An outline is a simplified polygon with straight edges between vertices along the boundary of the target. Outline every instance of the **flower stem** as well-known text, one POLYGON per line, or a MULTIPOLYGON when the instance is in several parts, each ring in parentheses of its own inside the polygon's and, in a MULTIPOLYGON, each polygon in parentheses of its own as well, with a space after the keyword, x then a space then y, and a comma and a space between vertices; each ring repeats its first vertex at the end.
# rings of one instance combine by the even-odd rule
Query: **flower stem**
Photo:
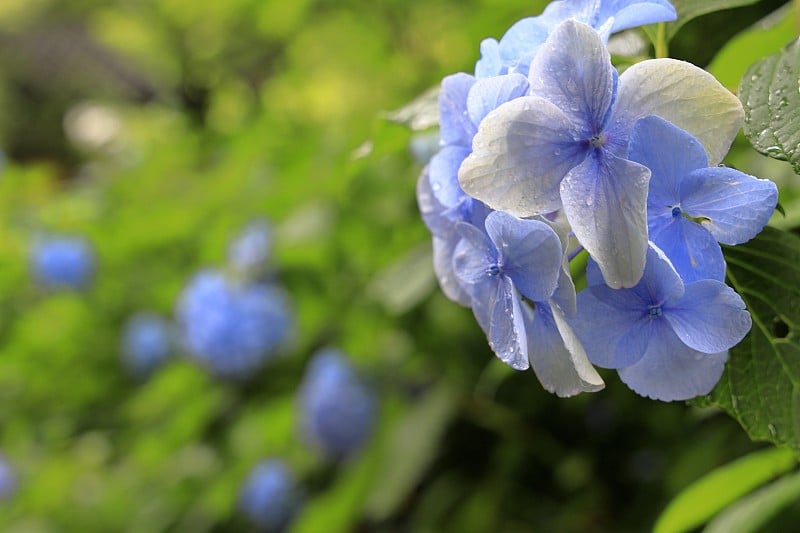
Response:
POLYGON ((666 35, 666 24, 662 22, 657 25, 657 33, 656 42, 654 43, 655 51, 655 58, 663 58, 668 57, 668 43, 666 35))

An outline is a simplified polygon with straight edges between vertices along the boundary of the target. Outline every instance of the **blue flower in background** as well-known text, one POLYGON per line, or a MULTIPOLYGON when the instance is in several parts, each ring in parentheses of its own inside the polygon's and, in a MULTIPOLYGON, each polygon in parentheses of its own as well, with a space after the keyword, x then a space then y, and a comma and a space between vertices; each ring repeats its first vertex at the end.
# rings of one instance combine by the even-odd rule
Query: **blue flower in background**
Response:
POLYGON ((343 353, 337 350, 328 348, 320 351, 310 361, 298 393, 298 399, 300 428, 303 435, 311 444, 321 450, 328 458, 339 459, 351 455, 362 447, 371 434, 376 420, 377 410, 375 395, 358 376, 343 353))
POLYGON ((271 251, 272 237, 272 227, 264 220, 249 222, 243 230, 230 244, 228 251, 228 262, 235 272, 247 276, 256 274, 263 269, 271 251))
POLYGON ((459 182, 465 193, 486 203, 489 207, 523 217, 543 215, 562 208, 577 239, 599 265, 607 284, 615 288, 635 286, 642 274, 648 241, 646 208, 650 169, 626 158, 629 132, 636 120, 655 113, 696 134, 705 145, 710 160, 721 159, 742 123, 743 112, 740 101, 707 73, 687 63, 673 60, 648 60, 630 68, 619 79, 600 36, 590 26, 569 19, 555 28, 530 66, 530 95, 511 100, 485 116, 473 141, 473 150, 459 168, 459 182))
POLYGON ((684 284, 679 275, 662 251, 651 245, 648 249, 646 266, 641 280, 634 288, 614 290, 605 285, 595 263, 591 263, 587 271, 588 288, 578 293, 578 311, 572 323, 587 352, 591 362, 601 367, 617 369, 623 382, 639 394, 663 401, 684 400, 710 392, 721 376, 729 349, 742 340, 751 327, 751 319, 741 298, 731 288, 716 280, 702 280, 684 284))
POLYGON ((484 40, 481 44, 481 59, 477 62, 475 71, 478 78, 517 72, 527 76, 529 67, 538 50, 556 26, 564 20, 573 19, 588 25, 596 30, 605 42, 611 33, 639 26, 659 22, 673 21, 678 17, 674 8, 667 0, 561 0, 550 3, 540 16, 522 19, 513 25, 499 41, 491 38, 484 40))
POLYGON ((192 357, 199 361, 221 377, 243 378, 249 375, 271 358, 290 332, 292 320, 284 293, 275 287, 259 284, 238 284, 227 278, 220 272, 208 270, 199 273, 192 278, 181 294, 176 309, 177 323, 182 343, 192 357))
POLYGON ((728 167, 708 167, 707 155, 698 141, 688 133, 655 115, 638 120, 632 131, 629 149, 629 158, 650 168, 652 173, 647 203, 649 237, 668 257, 685 282, 708 278, 725 281, 725 262, 718 242, 730 245, 741 244, 755 237, 767 223, 777 204, 778 193, 776 185, 768 180, 759 179, 728 167))
POLYGON ((298 511, 301 503, 301 498, 294 474, 284 461, 274 459, 261 461, 252 470, 243 484, 239 497, 239 507, 243 514, 255 525, 262 530, 274 532, 281 531, 289 524, 298 511))
POLYGON ((16 491, 18 484, 18 479, 6 457, 0 453, 0 500, 5 500, 11 497, 16 491))
POLYGON ((92 247, 85 238, 74 236, 53 236, 43 238, 34 244, 31 251, 31 261, 33 273, 37 281, 42 285, 49 288, 64 288, 85 289, 90 283, 95 271, 95 257, 92 247))
POLYGON ((157 314, 143 312, 135 315, 129 319, 124 328, 122 339, 122 349, 124 362, 134 375, 141 377, 147 377, 169 357, 172 351, 172 333, 169 323, 157 314))

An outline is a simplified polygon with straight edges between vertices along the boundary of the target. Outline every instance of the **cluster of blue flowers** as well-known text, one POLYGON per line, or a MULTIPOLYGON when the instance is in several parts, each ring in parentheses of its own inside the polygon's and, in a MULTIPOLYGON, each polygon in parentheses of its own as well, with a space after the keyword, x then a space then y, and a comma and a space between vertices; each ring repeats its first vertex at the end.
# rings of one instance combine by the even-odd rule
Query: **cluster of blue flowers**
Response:
POLYGON ((159 315, 151 312, 139 312, 129 319, 124 328, 122 338, 122 347, 123 361, 132 374, 140 379, 148 377, 169 358, 173 351, 173 335, 172 328, 169 322, 159 315))
POLYGON ((220 270, 203 270, 194 276, 181 293, 176 308, 176 318, 180 342, 189 355, 222 378, 246 378, 275 355, 291 333, 293 321, 287 298, 283 290, 273 284, 262 282, 249 276, 258 270, 268 254, 268 237, 253 238, 251 227, 231 245, 234 274, 228 274, 220 270))
POLYGON ((37 282, 43 287, 50 289, 71 289, 80 290, 85 289, 91 284, 96 268, 96 260, 92 246, 85 238, 79 236, 65 235, 51 235, 39 239, 35 241, 30 251, 30 262, 33 275, 37 282))
POLYGON ((703 69, 669 58, 643 61, 618 74, 605 44, 611 33, 643 24, 674 20, 677 13, 667 0, 577 0, 552 2, 540 16, 520 20, 499 40, 484 40, 474 76, 461 73, 444 78, 439 100, 441 148, 421 175, 416 192, 421 214, 433 237, 434 267, 444 294, 471 309, 498 357, 517 370, 532 367, 545 388, 563 397, 600 389, 605 385, 592 365, 618 370, 621 379, 637 393, 665 401, 686 399, 709 392, 721 376, 729 349, 742 340, 752 325, 742 300, 725 282, 725 263, 719 243, 733 246, 753 238, 766 224, 778 201, 775 184, 720 165, 744 119, 740 101, 703 69), (586 289, 576 295, 569 262, 584 250, 590 254, 586 289))
POLYGON ((238 505, 244 516, 248 518, 254 526, 263 531, 275 532, 284 530, 298 511, 302 501, 302 497, 297 480, 289 465, 280 459, 268 459, 260 462, 253 468, 244 482, 240 491, 238 505))

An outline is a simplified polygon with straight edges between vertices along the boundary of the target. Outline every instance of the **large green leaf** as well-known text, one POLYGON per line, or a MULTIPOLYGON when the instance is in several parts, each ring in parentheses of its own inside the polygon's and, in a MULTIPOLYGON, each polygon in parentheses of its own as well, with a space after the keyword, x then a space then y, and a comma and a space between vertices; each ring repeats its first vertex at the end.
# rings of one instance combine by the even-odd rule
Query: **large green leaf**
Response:
POLYGON ((795 39, 781 51, 769 56, 754 64, 747 70, 741 82, 739 94, 745 109, 745 134, 756 149, 762 153, 778 159, 790 161, 796 173, 800 173, 800 92, 798 92, 798 81, 800 77, 800 39, 795 39))
POLYGON ((746 338, 731 350, 729 360, 721 380, 708 397, 699 403, 718 405, 738 420, 752 439, 770 441, 778 445, 790 447, 795 453, 800 453, 800 340, 796 333, 800 327, 800 239, 792 234, 767 227, 757 238, 743 245, 725 248, 725 255, 728 265, 728 281, 745 301, 753 319, 753 328, 746 338))
POLYGON ((704 523, 721 510, 777 475, 792 469, 797 463, 792 453, 786 450, 768 449, 754 453, 714 470, 686 488, 675 497, 659 517, 654 527, 654 533, 679 533, 691 530, 704 523))

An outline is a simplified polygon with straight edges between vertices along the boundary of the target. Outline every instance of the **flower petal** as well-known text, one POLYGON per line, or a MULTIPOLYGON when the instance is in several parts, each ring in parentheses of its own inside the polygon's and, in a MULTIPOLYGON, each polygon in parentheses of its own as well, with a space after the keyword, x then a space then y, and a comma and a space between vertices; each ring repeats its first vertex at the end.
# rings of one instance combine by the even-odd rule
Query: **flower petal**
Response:
POLYGON ((453 256, 453 271, 466 290, 471 293, 471 287, 489 282, 496 283, 497 275, 491 277, 487 272, 490 266, 494 265, 497 260, 496 250, 486 234, 474 226, 467 223, 459 223, 456 228, 461 238, 455 246, 453 256))
POLYGON ((465 194, 458 182, 458 170, 462 162, 470 154, 470 149, 462 146, 453 145, 442 148, 431 160, 429 166, 429 179, 432 192, 440 203, 447 208, 453 207, 464 200, 465 194))
POLYGON ((433 239, 433 266, 440 288, 447 298, 463 306, 468 307, 471 303, 471 298, 467 291, 460 284, 454 272, 453 265, 453 259, 455 248, 460 239, 456 238, 443 239, 435 237, 433 239))
POLYGON ((636 364, 618 370, 621 380, 637 393, 657 400, 668 401, 686 400, 701 395, 709 393, 720 379, 728 355, 726 351, 708 354, 696 351, 683 344, 667 325, 663 324, 659 329, 657 336, 650 344, 646 353, 636 364))
POLYGON ((488 38, 481 41, 480 48, 481 58, 476 62, 475 73, 475 78, 484 78, 503 74, 507 73, 507 68, 503 63, 500 54, 500 50, 498 41, 492 38, 488 38))
POLYGON ((476 130, 475 125, 471 122, 466 109, 468 92, 475 82, 474 77, 464 73, 458 73, 445 77, 442 81, 442 90, 439 96, 440 128, 441 142, 446 145, 451 144, 469 147, 476 130))
POLYGON ((694 137, 671 123, 655 115, 651 115, 636 121, 630 135, 628 151, 628 159, 648 167, 651 171, 651 177, 648 196, 648 218, 653 215, 651 207, 669 212, 675 206, 679 205, 681 200, 680 189, 681 181, 694 170, 708 167, 708 160, 704 149, 694 137))
POLYGON ((664 305, 663 315, 681 341, 691 348, 706 353, 722 352, 729 349, 741 341, 750 329, 752 324, 751 318, 741 297, 732 289, 723 283, 715 280, 702 280, 685 285, 684 297, 664 305))
POLYGON ((731 168, 712 167, 697 170, 687 177, 682 184, 681 191, 683 197, 682 206, 685 212, 693 217, 704 219, 700 223, 721 243, 732 245, 743 243, 755 237, 765 226, 777 205, 778 193, 776 185, 769 180, 756 178, 731 168))
POLYGON ((560 208, 559 184, 566 173, 585 158, 586 150, 576 139, 577 132, 562 111, 545 99, 529 96, 515 99, 499 107, 485 117, 473 141, 473 151, 462 164, 459 173, 459 182, 464 192, 498 210, 503 210, 520 217, 549 213, 560 208))
POLYGON ((669 258, 675 268, 685 283, 706 279, 724 281, 726 266, 721 248, 711 233, 700 225, 684 217, 680 216, 670 220, 665 224, 655 227, 652 220, 650 224, 650 238, 669 258))
POLYGON ((577 295, 578 308, 577 313, 570 323, 575 333, 580 340, 590 361, 595 365, 605 368, 621 368, 635 363, 645 352, 647 341, 647 329, 650 321, 640 299, 632 291, 624 289, 616 290, 603 285, 586 288, 577 295), (636 342, 622 342, 625 338, 636 342))
POLYGON ((536 220, 523 220, 504 212, 495 211, 486 218, 486 231, 497 249, 502 261, 502 272, 511 278, 519 291, 532 301, 547 301, 556 289, 563 253, 559 238, 547 224, 536 220))
POLYGON ((543 25, 537 17, 529 17, 520 20, 510 27, 499 42, 499 51, 501 59, 508 72, 512 73, 516 72, 524 76, 528 76, 528 69, 540 46, 547 39, 549 31, 547 27, 543 25))
POLYGON ((487 114, 506 102, 525 95, 530 87, 527 78, 518 73, 499 76, 494 76, 490 78, 479 79, 473 86, 469 92, 467 100, 467 107, 470 118, 473 123, 478 125, 487 114))
POLYGON ((650 0, 646 1, 636 0, 613 0, 609 2, 602 2, 603 6, 600 10, 600 19, 606 18, 613 19, 613 23, 609 32, 614 33, 622 30, 659 22, 675 21, 677 17, 676 9, 666 0, 650 0))
POLYGON ((501 360, 516 370, 526 370, 529 366, 527 339, 522 308, 522 303, 512 281, 507 276, 501 276, 501 280, 497 287, 497 294, 491 315, 491 321, 487 335, 490 347, 501 360))
POLYGON ((598 155, 588 158, 580 165, 567 174, 561 185, 561 195, 564 211, 579 241, 598 264, 608 285, 614 288, 634 286, 642 276, 648 239, 647 232, 646 205, 647 191, 650 173, 646 167, 608 154, 598 155))
POLYGON ((569 397, 584 392, 594 392, 604 388, 604 382, 590 363, 580 342, 559 308, 550 306, 544 303, 537 303, 534 311, 527 304, 523 309, 527 334, 528 356, 533 369, 544 388, 560 397, 569 397))
POLYGON ((569 19, 555 28, 534 59, 530 69, 531 95, 545 98, 560 108, 586 139, 601 131, 614 96, 615 80, 609 52, 597 32, 585 24, 569 19))
POLYGON ((711 74, 689 63, 667 58, 643 61, 634 65, 621 74, 615 112, 616 129, 624 130, 631 127, 636 120, 648 115, 658 115, 686 131, 699 140, 707 152, 709 164, 716 165, 723 159, 743 122, 745 116, 739 99, 722 86, 711 74))

